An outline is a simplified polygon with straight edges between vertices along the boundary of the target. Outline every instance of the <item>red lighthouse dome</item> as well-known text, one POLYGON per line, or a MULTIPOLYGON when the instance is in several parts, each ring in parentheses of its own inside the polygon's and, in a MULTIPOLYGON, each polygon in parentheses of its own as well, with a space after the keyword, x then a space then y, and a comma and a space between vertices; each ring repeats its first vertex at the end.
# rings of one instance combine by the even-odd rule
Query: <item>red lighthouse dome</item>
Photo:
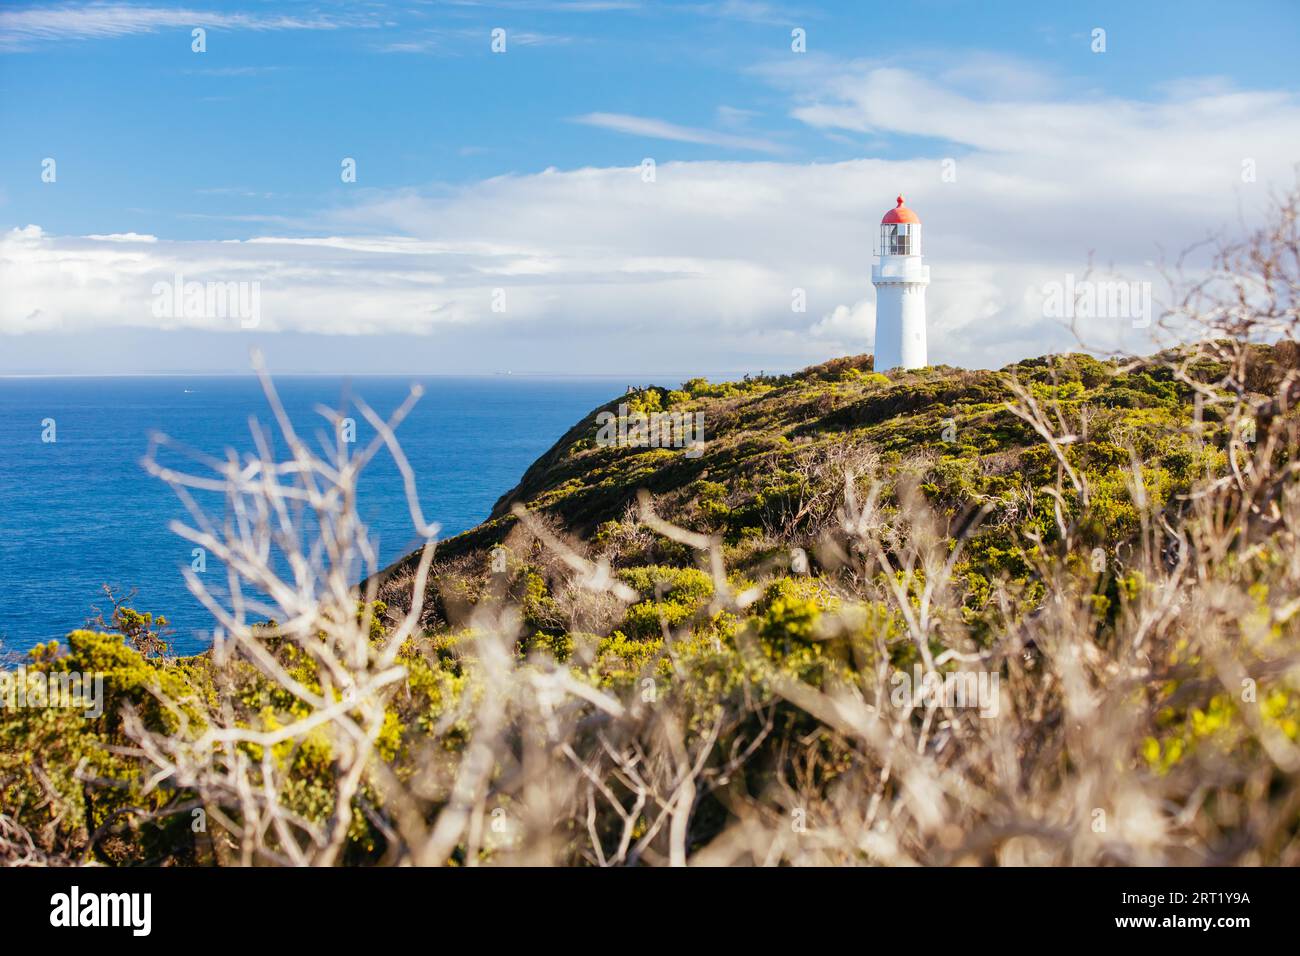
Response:
POLYGON ((895 208, 888 211, 882 219, 882 224, 920 224, 920 220, 912 210, 904 205, 904 197, 900 194, 897 198, 897 204, 895 208))

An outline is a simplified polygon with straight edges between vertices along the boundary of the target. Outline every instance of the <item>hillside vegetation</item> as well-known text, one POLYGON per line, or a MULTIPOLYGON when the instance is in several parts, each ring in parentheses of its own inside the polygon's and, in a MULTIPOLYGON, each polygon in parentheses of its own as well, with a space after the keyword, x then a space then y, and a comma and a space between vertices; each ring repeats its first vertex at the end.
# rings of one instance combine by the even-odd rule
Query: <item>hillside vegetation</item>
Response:
MULTIPOLYGON (((1032 566, 1060 537, 1056 508, 1077 525, 1070 544, 1122 569, 1142 527, 1140 510, 1128 492, 1138 474, 1149 505, 1177 520, 1196 481, 1225 470, 1232 409, 1214 406, 1196 411, 1195 387, 1176 379, 1176 352, 1131 363, 1073 354, 1024 361, 995 372, 936 367, 886 376, 872 373, 870 355, 840 359, 788 376, 715 384, 695 379, 676 391, 654 388, 633 392, 595 410, 558 441, 497 504, 488 522, 442 545, 428 624, 454 622, 460 589, 474 595, 494 546, 503 545, 514 568, 530 554, 529 534, 511 510, 518 505, 615 569, 697 566, 691 548, 649 532, 640 519, 639 491, 651 493, 656 514, 682 528, 717 538, 727 569, 755 581, 789 575, 795 547, 808 557, 807 581, 844 564, 834 540, 842 522, 846 479, 852 478, 861 497, 875 487, 879 521, 906 524, 904 497, 911 492, 912 517, 924 511, 944 538, 965 540, 953 573, 964 591, 963 612, 968 624, 986 620, 993 582, 1032 590, 1031 602, 1042 599, 1032 566), (698 457, 673 448, 598 446, 597 414, 623 405, 632 413, 697 412, 705 421, 706 441, 698 457), (1061 502, 1056 490, 1062 467, 1051 447, 1017 411, 1023 397, 1049 411, 1049 426, 1071 425, 1069 461, 1091 488, 1088 502, 1061 502)), ((1252 399, 1262 402, 1298 362, 1293 346, 1255 349, 1252 399)), ((537 632, 558 634, 599 624, 563 617, 525 620, 537 632)), ((380 593, 399 606, 406 580, 399 564, 380 593)), ((1223 376, 1225 366, 1208 360, 1190 367, 1207 384, 1223 376)), ((520 578, 522 588, 557 585, 539 568, 520 578)), ((1122 575, 1110 574, 1103 590, 1115 591, 1122 575)))
MULTIPOLYGON (((1287 675, 1299 606, 1289 489, 1251 535, 1248 550, 1229 539, 1233 557, 1197 555, 1195 489, 1230 471, 1235 425, 1223 408, 1198 402, 1173 353, 1129 364, 1070 354, 1023 362, 994 373, 937 368, 880 376, 865 357, 836 360, 791 376, 637 391, 607 405, 703 414, 703 451, 598 446, 596 409, 533 466, 481 527, 438 545, 418 623, 393 658, 403 673, 384 701, 372 752, 351 801, 339 860, 381 860, 403 842, 385 815, 385 783, 424 781, 422 817, 447 808, 474 735, 474 695, 488 691, 478 644, 489 631, 512 633, 510 674, 563 672, 618 709, 614 725, 638 711, 666 710, 702 776, 685 829, 684 851, 705 852, 750 813, 792 839, 831 822, 852 802, 867 835, 901 812, 917 816, 907 778, 887 778, 899 755, 867 757, 849 737, 859 719, 881 722, 895 671, 985 669, 1001 676, 999 716, 909 703, 896 716, 913 736, 886 735, 887 745, 967 774, 978 741, 979 782, 935 780, 933 821, 904 842, 890 830, 833 852, 883 861, 1087 859, 1293 862, 1297 818, 1290 773, 1269 760, 1270 747, 1295 751, 1300 700, 1287 675), (1209 818, 1192 817, 1173 842, 1168 800, 1202 799, 1207 764, 1229 779, 1209 818), (1252 800, 1282 801, 1271 835, 1243 833, 1252 800), (1160 825, 1132 846, 1092 827, 1111 813, 1127 827, 1160 825), (1248 707, 1212 664, 1226 655, 1256 689, 1248 707), (971 845, 965 828, 948 820, 973 814, 1004 836, 971 845), (1101 798, 1113 786, 1154 818, 1122 819, 1135 812, 1101 798), (1072 715, 1067 681, 1081 681, 1092 706, 1072 715), (1067 647, 1075 672, 1058 670, 1067 647), (1080 802, 1075 787, 1101 789, 1080 802)), ((238 725, 265 735, 313 713, 292 686, 323 692, 322 662, 264 625, 262 643, 283 680, 239 655, 170 660, 160 655, 151 620, 123 610, 114 622, 129 638, 85 630, 32 653, 28 667, 106 674, 108 703, 102 718, 55 710, 5 712, 0 728, 0 769, 8 824, 30 839, 32 855, 117 861, 235 862, 251 837, 237 807, 221 806, 199 777, 147 785, 141 741, 202 733, 219 701, 238 725)), ((302 826, 327 824, 337 801, 337 740, 320 728, 270 744, 212 742, 208 759, 276 762, 280 802, 302 826)), ((594 835, 579 814, 550 850, 571 863, 638 849, 639 861, 661 860, 650 803, 616 773, 602 784, 594 835)), ((371 643, 381 646, 409 610, 416 556, 386 571, 375 602, 361 608, 371 643)), ((1294 345, 1251 347, 1249 404, 1262 405, 1300 364, 1294 345)), ((488 827, 474 851, 486 859, 520 847, 488 827)), ((1210 385, 1227 369, 1207 358, 1182 365, 1210 385)), ((511 767, 495 754, 483 790, 510 782, 511 767)), ((503 792, 487 816, 524 810, 503 792)), ((447 859, 465 861, 465 839, 449 844, 447 859)), ((1292 429, 1289 413, 1264 427, 1292 429)))

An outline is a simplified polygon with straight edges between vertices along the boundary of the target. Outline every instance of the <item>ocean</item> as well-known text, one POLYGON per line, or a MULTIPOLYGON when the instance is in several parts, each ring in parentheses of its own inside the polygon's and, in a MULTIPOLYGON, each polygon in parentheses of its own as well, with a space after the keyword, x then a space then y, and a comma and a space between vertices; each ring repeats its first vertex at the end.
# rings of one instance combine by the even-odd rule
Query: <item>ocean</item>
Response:
MULTIPOLYGON (((141 468, 151 432, 159 431, 197 451, 220 456, 228 449, 251 452, 250 415, 275 432, 269 407, 254 377, 0 378, 0 652, 11 654, 64 635, 111 608, 101 588, 106 583, 123 593, 135 590, 132 607, 165 615, 173 626, 172 652, 182 654, 199 652, 210 643, 212 617, 189 593, 180 570, 190 565, 192 545, 169 530, 168 522, 186 515, 173 490, 141 468)), ((485 519, 496 500, 517 483, 525 469, 588 411, 626 391, 624 380, 501 376, 473 377, 277 376, 275 385, 300 436, 333 433, 316 406, 338 407, 346 388, 385 417, 403 401, 413 381, 422 384, 425 394, 396 433, 415 473, 425 519, 441 524, 443 538, 467 529, 485 519)), ((419 545, 412 528, 400 474, 383 451, 362 477, 361 512, 386 564, 419 545)), ((355 409, 357 444, 366 443, 375 433, 355 409)), ((209 561, 207 573, 225 576, 220 566, 209 561)))

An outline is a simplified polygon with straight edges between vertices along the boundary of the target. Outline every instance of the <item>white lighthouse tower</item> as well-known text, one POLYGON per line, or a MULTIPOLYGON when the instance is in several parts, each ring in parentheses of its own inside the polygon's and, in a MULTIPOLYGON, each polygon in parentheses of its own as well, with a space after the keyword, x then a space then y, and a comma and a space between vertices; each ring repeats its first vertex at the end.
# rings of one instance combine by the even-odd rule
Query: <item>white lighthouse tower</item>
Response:
POLYGON ((921 241, 921 223, 915 213, 904 205, 904 197, 899 195, 895 207, 882 218, 878 264, 872 266, 872 281, 877 293, 874 371, 881 372, 896 368, 911 369, 927 366, 926 311, 925 296, 929 278, 929 267, 923 264, 921 241))

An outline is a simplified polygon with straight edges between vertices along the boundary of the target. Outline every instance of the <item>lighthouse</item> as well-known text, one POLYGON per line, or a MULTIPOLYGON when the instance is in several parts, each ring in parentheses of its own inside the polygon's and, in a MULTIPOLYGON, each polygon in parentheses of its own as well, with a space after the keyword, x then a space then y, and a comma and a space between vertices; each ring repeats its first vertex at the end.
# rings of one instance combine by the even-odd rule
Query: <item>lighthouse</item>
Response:
POLYGON ((925 301, 926 288, 929 283, 929 267, 923 264, 921 241, 921 223, 916 214, 904 205, 904 198, 899 194, 896 207, 888 211, 882 219, 878 263, 872 266, 872 281, 877 293, 874 369, 877 373, 897 368, 910 369, 927 366, 926 310, 925 301))

